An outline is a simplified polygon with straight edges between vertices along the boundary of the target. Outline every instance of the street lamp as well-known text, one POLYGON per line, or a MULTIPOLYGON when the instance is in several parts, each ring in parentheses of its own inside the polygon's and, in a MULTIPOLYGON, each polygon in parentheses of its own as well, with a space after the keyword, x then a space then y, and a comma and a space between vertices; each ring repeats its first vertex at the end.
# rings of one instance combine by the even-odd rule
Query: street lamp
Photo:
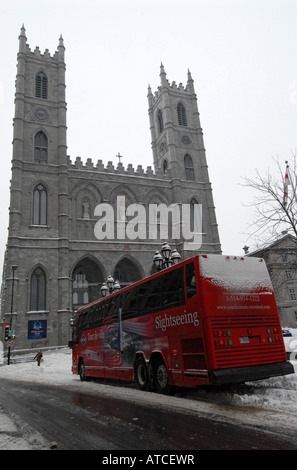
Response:
MULTIPOLYGON (((13 275, 12 280, 12 286, 11 299, 11 303, 10 322, 10 334, 11 336, 12 324, 13 309, 14 291, 15 273, 16 270, 18 266, 16 265, 12 265, 11 267, 13 275)), ((10 364, 11 346, 8 346, 8 365, 10 364)))
POLYGON ((121 288, 120 283, 119 285, 118 281, 114 281, 114 280, 110 274, 106 282, 103 283, 100 289, 102 297, 104 297, 109 294, 119 291, 121 288))
POLYGON ((173 250, 172 255, 171 252, 171 248, 167 242, 164 242, 161 249, 161 255, 159 251, 156 251, 153 260, 154 264, 158 271, 162 269, 167 268, 178 263, 181 259, 180 255, 176 249, 173 250))
POLYGON ((165 260, 168 260, 170 257, 171 252, 171 248, 167 242, 163 243, 161 250, 161 253, 165 260))
POLYGON ((159 252, 160 251, 156 251, 154 256, 153 261, 158 271, 159 270, 162 268, 163 262, 163 258, 159 252))
POLYGON ((172 253, 171 258, 173 262, 174 265, 178 264, 181 260, 181 256, 177 250, 175 248, 172 253))
POLYGON ((110 291, 111 291, 114 285, 114 280, 112 276, 110 274, 107 280, 107 286, 109 290, 110 291))
POLYGON ((105 297, 107 295, 108 289, 108 288, 105 283, 103 283, 100 289, 102 297, 105 297))

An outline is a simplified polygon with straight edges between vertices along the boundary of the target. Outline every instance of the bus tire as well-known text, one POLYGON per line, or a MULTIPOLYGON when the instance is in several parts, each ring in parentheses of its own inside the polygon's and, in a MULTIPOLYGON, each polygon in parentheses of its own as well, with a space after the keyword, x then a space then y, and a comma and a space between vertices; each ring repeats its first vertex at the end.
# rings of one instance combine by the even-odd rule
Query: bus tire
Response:
POLYGON ((85 373, 85 368, 83 360, 81 360, 79 364, 79 370, 80 380, 82 381, 86 381, 87 379, 87 377, 85 373))
POLYGON ((161 394, 169 394, 171 390, 171 385, 169 384, 168 373, 166 366, 163 360, 164 359, 158 359, 155 365, 154 370, 154 381, 155 387, 157 392, 161 394))
POLYGON ((149 384, 149 376, 148 369, 143 358, 140 358, 136 360, 134 369, 135 373, 135 379, 139 389, 144 391, 148 390, 149 384))

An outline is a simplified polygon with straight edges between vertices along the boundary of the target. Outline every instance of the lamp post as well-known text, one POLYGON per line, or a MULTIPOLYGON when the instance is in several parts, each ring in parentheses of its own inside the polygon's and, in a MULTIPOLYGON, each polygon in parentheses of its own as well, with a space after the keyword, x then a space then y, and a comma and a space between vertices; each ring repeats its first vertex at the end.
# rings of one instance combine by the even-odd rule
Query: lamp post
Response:
POLYGON ((102 297, 104 297, 109 294, 119 291, 121 288, 120 283, 119 285, 118 281, 114 281, 113 277, 110 274, 106 282, 103 283, 100 289, 102 297))
POLYGON ((154 264, 158 271, 162 269, 164 269, 176 264, 181 260, 181 256, 175 248, 172 252, 170 245, 166 242, 164 242, 161 249, 161 253, 158 251, 156 251, 153 260, 154 264))
MULTIPOLYGON (((16 272, 17 266, 18 265, 13 265, 11 266, 13 275, 12 280, 12 286, 11 299, 11 303, 10 322, 10 331, 9 335, 11 335, 12 325, 13 308, 14 292, 15 270, 16 272)), ((11 346, 8 346, 8 365, 10 364, 11 346)))

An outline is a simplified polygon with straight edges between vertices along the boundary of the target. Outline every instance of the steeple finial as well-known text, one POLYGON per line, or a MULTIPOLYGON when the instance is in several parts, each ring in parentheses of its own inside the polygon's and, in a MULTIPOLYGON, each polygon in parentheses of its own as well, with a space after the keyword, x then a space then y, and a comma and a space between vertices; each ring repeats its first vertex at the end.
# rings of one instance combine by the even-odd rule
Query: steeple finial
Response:
POLYGON ((194 81, 191 74, 190 70, 188 68, 188 77, 187 86, 189 90, 193 93, 194 93, 194 81))
POLYGON ((19 51, 21 52, 25 52, 26 50, 26 44, 27 40, 26 35, 26 30, 23 23, 20 31, 19 42, 19 51))
POLYGON ((58 47, 58 52, 59 60, 63 62, 64 60, 65 51, 64 42, 62 35, 61 33, 60 35, 58 47))
POLYGON ((162 62, 161 61, 160 72, 161 82, 162 86, 167 86, 168 84, 166 76, 166 73, 162 62))

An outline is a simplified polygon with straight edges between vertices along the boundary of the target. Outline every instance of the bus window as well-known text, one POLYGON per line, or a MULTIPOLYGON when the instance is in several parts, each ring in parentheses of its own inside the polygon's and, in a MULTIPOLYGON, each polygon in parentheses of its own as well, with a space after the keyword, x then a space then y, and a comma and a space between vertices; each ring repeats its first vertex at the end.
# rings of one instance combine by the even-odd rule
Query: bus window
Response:
POLYGON ((187 297, 188 299, 195 295, 197 291, 196 290, 196 283, 195 274, 194 263, 192 262, 186 265, 186 289, 187 297))
POLYGON ((119 294, 111 299, 112 301, 111 306, 110 304, 108 316, 114 318, 116 321, 118 318, 119 314, 119 310, 122 306, 122 293, 119 294))
POLYGON ((160 280, 158 277, 139 285, 139 313, 142 314, 156 311, 161 308, 161 294, 162 292, 160 280))
POLYGON ((138 295, 138 287, 136 286, 127 291, 122 293, 122 318, 130 318, 136 316, 138 313, 137 303, 138 295))
POLYGON ((184 296, 183 273, 183 267, 179 268, 164 274, 162 281, 163 287, 163 304, 162 308, 168 308, 176 306, 181 305, 185 302, 184 296))

